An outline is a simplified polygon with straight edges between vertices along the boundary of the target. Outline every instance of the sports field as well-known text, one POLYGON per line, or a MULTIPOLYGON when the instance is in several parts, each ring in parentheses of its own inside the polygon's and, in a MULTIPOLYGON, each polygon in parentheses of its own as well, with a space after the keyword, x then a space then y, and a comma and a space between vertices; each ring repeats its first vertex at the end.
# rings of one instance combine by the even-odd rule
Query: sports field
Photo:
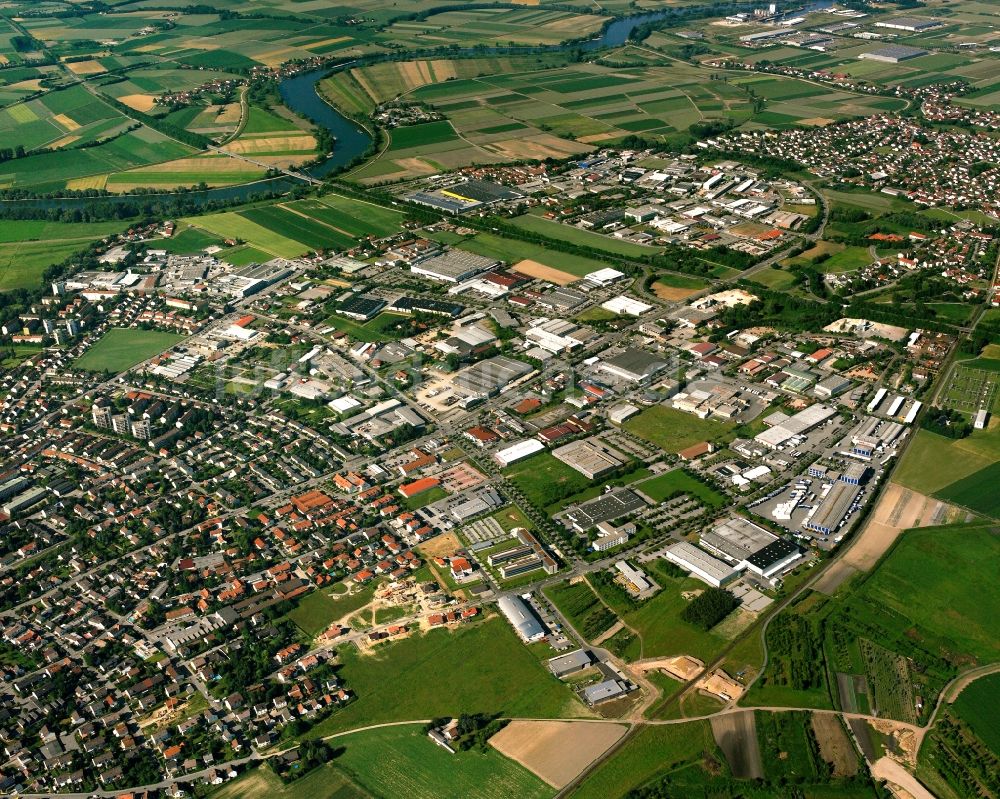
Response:
POLYGON ((186 337, 178 334, 160 331, 120 328, 112 328, 105 333, 103 337, 74 362, 74 368, 88 371, 117 373, 125 370, 169 348, 186 337))

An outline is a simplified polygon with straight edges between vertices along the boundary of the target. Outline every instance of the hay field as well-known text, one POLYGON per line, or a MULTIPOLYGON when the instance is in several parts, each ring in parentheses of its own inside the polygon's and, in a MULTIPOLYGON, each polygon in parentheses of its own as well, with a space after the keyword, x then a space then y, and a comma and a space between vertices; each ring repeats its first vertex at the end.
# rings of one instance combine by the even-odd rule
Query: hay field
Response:
POLYGON ((490 744, 505 756, 519 763, 554 788, 561 789, 570 783, 592 763, 618 742, 628 729, 625 725, 595 722, 541 721, 514 720, 489 740, 490 744))

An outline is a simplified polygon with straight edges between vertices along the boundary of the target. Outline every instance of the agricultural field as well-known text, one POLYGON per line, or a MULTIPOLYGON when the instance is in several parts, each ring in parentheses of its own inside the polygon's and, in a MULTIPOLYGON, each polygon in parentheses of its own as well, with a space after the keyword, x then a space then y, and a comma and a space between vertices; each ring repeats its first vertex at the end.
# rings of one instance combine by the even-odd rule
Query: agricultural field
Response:
POLYGON ((1000 499, 995 490, 1000 474, 1000 463, 994 462, 968 476, 949 484, 935 493, 936 497, 990 518, 1000 518, 1000 499))
POLYGON ((955 482, 991 465, 1000 455, 1000 431, 994 429, 973 432, 969 437, 962 439, 951 439, 926 430, 917 431, 893 477, 894 481, 908 488, 927 494, 934 494, 955 482))
POLYGON ((370 799, 378 794, 371 794, 353 782, 349 776, 334 763, 327 763, 290 784, 285 784, 268 766, 256 766, 208 795, 213 799, 370 799))
POLYGON ((675 725, 644 727, 600 765, 571 795, 575 799, 617 799, 654 780, 658 774, 677 769, 687 769, 702 771, 704 753, 716 753, 721 766, 722 756, 718 752, 709 723, 705 720, 675 725))
POLYGON ((60 263, 84 249, 93 241, 111 233, 118 232, 127 226, 124 222, 64 223, 35 220, 7 221, 0 221, 0 291, 22 288, 32 288, 38 285, 46 268, 60 263))
POLYGON ((310 737, 326 735, 363 725, 402 719, 418 719, 469 712, 500 713, 511 716, 552 717, 585 717, 590 714, 565 685, 552 676, 532 651, 523 645, 505 620, 494 617, 456 630, 435 630, 380 647, 372 655, 360 655, 352 647, 337 650, 343 664, 338 676, 357 693, 357 700, 315 726, 309 733, 310 737), (441 690, 441 675, 447 675, 447 690, 441 690))
POLYGON ((1000 535, 988 524, 937 526, 907 531, 868 577, 854 583, 852 593, 829 599, 810 592, 772 620, 768 630, 768 670, 747 696, 747 704, 831 708, 832 692, 841 693, 841 702, 873 701, 881 716, 924 721, 939 691, 958 671, 1000 659, 1000 648, 992 631, 992 619, 1000 607, 1000 595, 986 575, 1000 552, 1000 535), (859 675, 868 687, 858 694, 858 680, 845 699, 842 686, 828 686, 827 674, 859 675), (924 697, 923 710, 917 710, 915 697, 924 697))
POLYGON ((952 705, 952 711, 961 719, 972 728, 975 733, 991 750, 995 754, 1000 758, 1000 716, 995 712, 1000 703, 1000 674, 991 674, 974 681, 963 690, 952 705))
POLYGON ((79 358, 73 364, 74 368, 87 371, 118 373, 125 370, 169 348, 185 338, 181 335, 162 331, 118 328, 111 328, 79 358))
POLYGON ((601 16, 551 10, 529 6, 515 9, 489 8, 448 11, 432 15, 424 19, 397 22, 383 30, 379 38, 394 46, 411 49, 449 45, 468 46, 477 44, 512 45, 535 45, 558 44, 564 41, 597 34, 604 20, 601 16))
POLYGON ((623 428, 668 452, 674 453, 703 441, 715 442, 730 441, 734 436, 735 425, 711 419, 699 419, 691 414, 661 405, 657 405, 646 409, 624 422, 623 428))
POLYGON ((343 753, 333 761, 336 768, 346 773, 359 785, 374 795, 434 799, 441 797, 477 796, 486 799, 503 799, 514 796, 530 799, 545 799, 555 792, 541 780, 515 761, 503 756, 495 749, 462 751, 452 754, 439 747, 424 734, 419 724, 358 732, 337 740, 337 745, 345 747, 343 753))

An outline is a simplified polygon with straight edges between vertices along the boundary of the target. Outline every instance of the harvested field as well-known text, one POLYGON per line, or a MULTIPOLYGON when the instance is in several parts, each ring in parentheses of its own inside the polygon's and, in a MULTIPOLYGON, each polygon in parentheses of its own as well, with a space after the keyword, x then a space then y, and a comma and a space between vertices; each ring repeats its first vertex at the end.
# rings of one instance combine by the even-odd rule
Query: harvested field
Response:
POLYGON ((526 159, 533 159, 542 160, 549 157, 560 159, 573 154, 589 151, 592 147, 567 141, 551 135, 546 134, 528 139, 510 139, 493 142, 483 148, 508 158, 517 160, 526 159))
POLYGON ((869 521, 842 558, 829 569, 815 585, 815 589, 826 594, 833 594, 841 584, 858 571, 869 571, 892 545, 903 530, 921 526, 924 518, 935 518, 937 501, 892 482, 882 496, 869 521), (924 510, 929 503, 932 509, 929 513, 924 510))
POLYGON ((80 125, 74 120, 65 114, 58 114, 53 116, 52 120, 68 131, 74 131, 80 128, 80 125))
POLYGON ((71 62, 66 64, 67 68, 76 75, 91 75, 100 74, 107 71, 104 66, 95 60, 87 60, 83 61, 71 62))
POLYGON ((811 720, 812 728, 817 740, 822 758, 833 765, 833 777, 849 777, 856 774, 858 763, 854 748, 840 720, 834 713, 813 713, 811 720))
POLYGON ((86 177, 78 178, 68 181, 67 180, 66 189, 102 189, 106 186, 108 175, 95 175, 86 177))
POLYGON ((48 145, 52 149, 57 149, 69 146, 79 140, 81 137, 74 135, 68 135, 57 140, 48 145))
POLYGON ((754 711, 747 711, 714 716, 710 720, 712 731, 716 742, 724 754, 734 777, 745 779, 764 778, 764 773, 759 748, 754 711))
POLYGON ((241 154, 266 153, 272 153, 290 151, 310 151, 316 148, 316 140, 312 135, 291 133, 292 134, 262 136, 242 137, 226 145, 223 151, 241 154))
POLYGON ((222 106, 217 116, 215 122, 220 125, 235 124, 241 120, 242 110, 240 103, 230 103, 222 106))
POLYGON ((512 267, 514 271, 527 276, 540 279, 562 286, 575 282, 580 279, 578 276, 547 266, 536 261, 526 259, 519 262, 512 267))
POLYGON ((667 286, 659 282, 652 283, 652 289, 654 293, 658 298, 669 301, 682 301, 696 293, 701 289, 691 288, 683 288, 667 286))
POLYGON ((589 722, 540 721, 513 721, 490 740, 491 745, 507 757, 519 763, 554 788, 560 789, 568 784, 621 738, 628 728, 624 725, 589 722))
POLYGON ((144 113, 153 109, 155 105, 155 99, 152 95, 142 94, 132 94, 119 97, 118 101, 133 109, 144 113))
POLYGON ((799 120, 799 124, 810 126, 826 126, 836 121, 834 119, 822 117, 814 117, 812 118, 807 118, 799 120))

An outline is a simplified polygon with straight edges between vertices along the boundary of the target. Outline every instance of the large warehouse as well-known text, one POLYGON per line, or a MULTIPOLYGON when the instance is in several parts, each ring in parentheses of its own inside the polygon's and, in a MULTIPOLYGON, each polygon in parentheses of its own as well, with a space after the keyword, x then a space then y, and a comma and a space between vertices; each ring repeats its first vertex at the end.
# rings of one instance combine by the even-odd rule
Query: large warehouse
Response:
MULTIPOLYGON (((777 449, 794 437, 808 432, 817 427, 832 417, 836 415, 836 410, 831 407, 817 403, 789 417, 778 420, 773 426, 756 436, 754 440, 772 449, 777 449)), ((777 413, 764 420, 767 424, 777 413)))
POLYGON ((547 634, 545 628, 534 612, 522 598, 508 595, 501 597, 498 601, 498 607, 508 621, 512 625, 519 636, 526 644, 541 640, 547 634))
POLYGON ((724 562, 712 556, 695 546, 687 542, 681 542, 673 545, 665 552, 665 558, 688 572, 693 576, 714 587, 722 587, 736 578, 738 574, 736 570, 724 562))
POLYGON ((503 468, 533 455, 545 449, 544 445, 538 439, 525 439, 495 453, 494 458, 499 465, 503 468))
POLYGON ((601 443, 596 439, 587 439, 570 442, 551 451, 553 456, 591 480, 601 477, 623 466, 627 459, 619 452, 601 443))

